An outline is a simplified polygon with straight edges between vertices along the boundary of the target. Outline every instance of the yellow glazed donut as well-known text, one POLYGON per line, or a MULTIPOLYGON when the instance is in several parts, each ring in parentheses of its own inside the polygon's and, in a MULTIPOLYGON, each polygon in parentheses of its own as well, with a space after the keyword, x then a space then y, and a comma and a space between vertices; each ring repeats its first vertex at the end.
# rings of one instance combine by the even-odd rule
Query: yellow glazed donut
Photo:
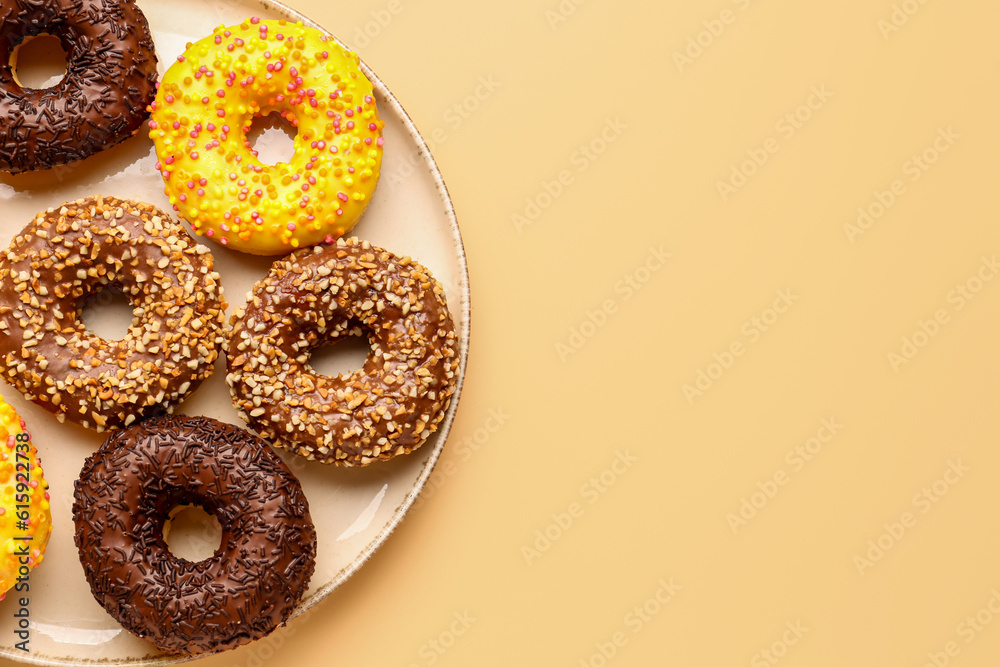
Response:
POLYGON ((384 123, 377 114, 372 85, 359 68, 359 58, 322 32, 298 23, 250 18, 238 26, 216 28, 212 35, 192 44, 165 73, 151 108, 150 135, 154 142, 160 171, 171 204, 196 232, 237 250, 262 255, 286 254, 298 247, 334 241, 352 228, 368 204, 377 183, 382 154, 384 123), (270 166, 258 160, 246 137, 254 119, 277 111, 297 129, 291 161, 270 166))
POLYGON ((12 587, 21 594, 30 591, 29 572, 42 562, 52 528, 48 488, 35 447, 31 442, 23 421, 12 407, 0 396, 0 600, 12 587))

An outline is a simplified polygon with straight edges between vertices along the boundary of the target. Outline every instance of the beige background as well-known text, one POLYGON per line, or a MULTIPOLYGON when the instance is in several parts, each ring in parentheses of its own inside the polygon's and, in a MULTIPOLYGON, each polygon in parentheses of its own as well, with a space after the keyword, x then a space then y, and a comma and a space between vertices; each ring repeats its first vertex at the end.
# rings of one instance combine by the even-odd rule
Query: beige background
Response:
POLYGON ((305 617, 252 646, 198 662, 206 667, 273 665, 429 666, 554 665, 911 665, 994 666, 1000 651, 1000 460, 997 448, 1000 350, 1000 230, 997 192, 1000 100, 1000 7, 995 2, 727 0, 654 3, 562 0, 480 3, 455 0, 294 0, 291 4, 352 45, 394 92, 428 139, 454 199, 469 257, 473 295, 472 354, 458 416, 431 488, 396 533, 357 575, 305 617))

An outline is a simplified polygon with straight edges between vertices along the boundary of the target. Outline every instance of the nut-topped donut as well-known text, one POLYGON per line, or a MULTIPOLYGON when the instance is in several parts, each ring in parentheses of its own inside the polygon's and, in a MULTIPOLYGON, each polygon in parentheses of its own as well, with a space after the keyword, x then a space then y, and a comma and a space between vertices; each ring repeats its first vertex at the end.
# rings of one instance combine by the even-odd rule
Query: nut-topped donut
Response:
POLYGON ((157 74, 154 47, 146 19, 133 0, 0 0, 0 170, 13 173, 48 168, 82 159, 120 142, 136 133, 148 115, 147 108, 154 96, 157 74), (42 33, 50 34, 58 38, 67 55, 67 72, 59 84, 45 89, 23 88, 15 79, 10 63, 12 52, 24 39, 42 33))
POLYGON ((166 416, 151 418, 112 435, 84 465, 76 485, 73 509, 76 543, 87 580, 97 601, 128 630, 170 653, 204 653, 233 648, 264 636, 288 619, 304 593, 315 567, 316 535, 305 496, 297 479, 265 442, 241 428, 204 417, 166 416), (195 563, 173 555, 164 539, 164 525, 172 508, 190 504, 199 505, 217 518, 222 529, 221 544, 212 556, 195 563))
POLYGON ((246 306, 232 315, 227 354, 229 383, 236 408, 251 427, 274 444, 316 461, 346 466, 363 465, 412 451, 436 431, 457 385, 457 337, 441 284, 419 263, 353 238, 332 245, 303 249, 274 264, 269 274, 254 286, 246 306), (358 326, 368 332, 371 352, 360 370, 333 378, 316 372, 307 364, 312 349, 336 341, 358 326))
POLYGON ((323 32, 300 24, 251 18, 237 26, 217 28, 212 35, 192 44, 165 72, 153 106, 149 125, 169 201, 195 231, 234 249, 261 255, 286 254, 296 248, 333 240, 350 230, 367 207, 378 179, 382 153, 384 123, 378 116, 371 82, 361 73, 358 57, 323 32), (246 139, 254 118, 277 112, 297 128, 292 159, 272 166, 260 161, 246 139))
POLYGON ((221 342, 226 306, 210 251, 190 238, 182 226, 150 205, 95 195, 41 213, 15 237, 9 249, 0 258, 0 371, 24 396, 63 419, 99 431, 124 427, 142 417, 174 406, 211 375, 221 342), (88 331, 78 315, 85 298, 105 287, 116 287, 127 295, 133 306, 133 321, 122 340, 108 341, 88 331))

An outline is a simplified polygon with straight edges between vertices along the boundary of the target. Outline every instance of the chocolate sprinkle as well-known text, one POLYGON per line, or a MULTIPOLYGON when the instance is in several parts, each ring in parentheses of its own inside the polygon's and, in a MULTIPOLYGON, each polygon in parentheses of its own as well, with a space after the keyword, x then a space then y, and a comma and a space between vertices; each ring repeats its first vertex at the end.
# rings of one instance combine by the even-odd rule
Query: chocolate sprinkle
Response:
POLYGON ((148 204, 97 196, 68 203, 40 214, 15 237, 9 249, 0 258, 0 373, 25 396, 58 417, 100 432, 127 426, 139 419, 174 407, 211 375, 222 344, 226 304, 209 249, 193 241, 180 224, 148 204), (105 287, 118 287, 130 298, 133 308, 133 322, 123 339, 110 342, 91 333, 79 319, 79 307, 88 296, 105 287))
POLYGON ((275 263, 268 275, 254 286, 247 305, 232 315, 227 351, 228 379, 236 410, 251 427, 274 444, 312 460, 346 466, 364 465, 414 451, 433 433, 444 416, 455 389, 458 365, 456 333, 441 284, 420 264, 352 237, 332 245, 302 249, 275 263), (372 349, 361 370, 334 378, 316 372, 307 364, 312 349, 366 331, 372 349))
POLYGON ((129 631, 169 653, 206 653, 230 649, 265 636, 287 620, 305 592, 315 567, 316 536, 307 501, 297 479, 265 442, 243 429, 205 417, 167 416, 154 417, 110 436, 96 453, 88 458, 75 485, 74 520, 76 528, 75 539, 87 579, 97 601, 129 631), (163 526, 171 509, 184 504, 198 504, 217 518, 222 528, 222 544, 212 557, 194 563, 171 554, 163 538, 163 526))
POLYGON ((147 108, 154 98, 157 76, 154 46, 146 19, 133 0, 0 0, 0 170, 14 173, 49 168, 82 159, 120 142, 136 133, 148 115, 147 108), (67 73, 57 85, 44 89, 21 88, 15 80, 9 63, 13 51, 24 39, 42 33, 50 34, 58 38, 67 55, 67 73))

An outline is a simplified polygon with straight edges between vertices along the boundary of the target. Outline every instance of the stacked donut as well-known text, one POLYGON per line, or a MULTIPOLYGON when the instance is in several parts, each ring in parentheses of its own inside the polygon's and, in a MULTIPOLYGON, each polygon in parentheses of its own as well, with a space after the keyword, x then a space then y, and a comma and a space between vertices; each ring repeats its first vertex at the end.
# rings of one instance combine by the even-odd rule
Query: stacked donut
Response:
MULTIPOLYGON (((316 534, 302 487, 271 445, 313 461, 347 467, 362 466, 410 453, 435 433, 456 391, 459 371, 458 341, 442 285, 417 261, 347 236, 366 210, 377 186, 384 142, 372 85, 360 69, 358 57, 318 30, 290 22, 249 19, 196 41, 168 68, 154 93, 156 56, 144 17, 131 0, 56 2, 37 13, 12 0, 0 0, 0 63, 22 38, 47 31, 59 37, 69 57, 67 76, 57 87, 40 91, 20 88, 8 66, 0 72, 0 169, 12 174, 80 161, 133 135, 146 116, 168 202, 193 232, 230 249, 261 255, 281 255, 227 322, 221 277, 209 248, 193 241, 183 226, 150 204, 96 194, 40 212, 14 239, 0 259, 0 374, 27 399, 75 426, 111 435, 84 465, 74 491, 75 542, 93 595, 125 628, 168 652, 205 653, 228 649, 264 636, 286 621, 303 597, 315 566, 316 534), (172 509, 193 502, 218 518, 224 542, 212 557, 193 563, 172 554, 162 537, 172 509), (209 418, 169 415, 212 374, 218 358, 224 355, 234 408, 256 434, 209 418), (122 291, 132 304, 132 322, 121 340, 106 340, 88 329, 79 316, 86 299, 108 288, 122 291), (296 128, 294 157, 275 166, 262 163, 246 137, 256 117, 281 114, 296 128), (367 335, 372 350, 361 369, 332 378, 309 366, 311 351, 354 335, 367 335), (108 45, 100 64, 81 44, 108 45)), ((50 528, 48 497, 35 496, 33 565, 41 561, 50 528)))

